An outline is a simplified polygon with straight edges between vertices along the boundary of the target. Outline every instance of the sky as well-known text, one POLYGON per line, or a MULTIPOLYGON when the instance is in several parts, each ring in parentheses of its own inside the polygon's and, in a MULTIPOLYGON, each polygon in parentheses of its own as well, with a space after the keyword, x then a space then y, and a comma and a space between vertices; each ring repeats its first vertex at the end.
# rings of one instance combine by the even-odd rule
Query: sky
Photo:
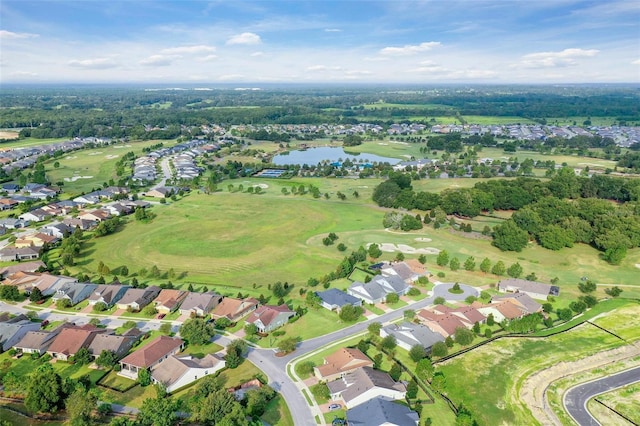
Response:
POLYGON ((640 83, 640 0, 575 1, 571 0, 467 0, 396 0, 378 1, 360 0, 268 1, 219 0, 215 1, 111 0, 1 0, 0 5, 0 83, 140 83, 157 84, 180 83, 198 84, 233 83, 361 83, 427 84, 448 83, 508 84, 515 83, 640 83))

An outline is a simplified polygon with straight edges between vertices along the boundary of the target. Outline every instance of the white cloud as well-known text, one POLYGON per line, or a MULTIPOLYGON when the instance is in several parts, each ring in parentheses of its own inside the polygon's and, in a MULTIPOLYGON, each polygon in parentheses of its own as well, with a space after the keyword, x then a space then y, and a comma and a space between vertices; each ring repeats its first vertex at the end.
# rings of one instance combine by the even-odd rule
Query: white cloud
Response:
POLYGON ((5 30, 0 30, 0 38, 3 39, 21 39, 34 38, 39 36, 38 34, 24 33, 18 33, 5 30))
POLYGON ((249 32, 245 32, 240 34, 232 36, 227 40, 226 45, 251 45, 260 44, 262 41, 259 35, 249 32))
POLYGON ((146 66, 167 66, 172 65, 174 60, 180 58, 180 56, 174 55, 152 55, 147 58, 141 61, 140 60, 140 64, 146 66))
POLYGON ((342 32, 342 30, 341 29, 333 28, 327 28, 323 30, 326 32, 342 32))
POLYGON ((229 81, 240 80, 244 79, 244 75, 240 74, 229 74, 225 75, 222 75, 218 77, 218 80, 223 81, 229 81))
POLYGON ((212 54, 196 59, 200 62, 208 62, 216 60, 219 57, 216 55, 212 54))
POLYGON ((631 64, 636 65, 640 65, 640 59, 639 59, 632 61, 631 64))
POLYGON ((578 58, 592 57, 598 54, 600 50, 592 49, 587 49, 571 48, 556 52, 541 52, 524 55, 519 63, 515 64, 514 67, 529 68, 550 68, 574 66, 579 63, 575 60, 578 58))
POLYGON ((250 56, 253 57, 260 57, 265 55, 264 52, 260 51, 258 51, 251 53, 250 56))
POLYGON ((108 57, 98 58, 79 60, 73 60, 69 61, 68 65, 72 67, 78 68, 91 69, 106 69, 118 67, 119 63, 108 57))
POLYGON ((348 76, 365 76, 372 75, 372 73, 371 71, 363 70, 350 70, 345 72, 345 74, 348 76))
POLYGON ((195 45, 191 46, 183 46, 164 49, 160 53, 171 55, 192 54, 202 54, 215 52, 216 48, 212 46, 204 45, 195 45))
POLYGON ((415 54, 428 51, 435 47, 438 47, 442 44, 439 42, 424 42, 417 45, 407 45, 400 47, 386 47, 381 49, 379 53, 383 55, 398 56, 414 55, 415 54))
POLYGON ((342 68, 338 66, 329 67, 324 65, 313 65, 315 66, 310 66, 305 69, 308 71, 334 71, 341 70, 342 68))
POLYGON ((10 76, 19 77, 35 77, 39 75, 39 74, 35 72, 25 71, 18 71, 10 73, 10 76))

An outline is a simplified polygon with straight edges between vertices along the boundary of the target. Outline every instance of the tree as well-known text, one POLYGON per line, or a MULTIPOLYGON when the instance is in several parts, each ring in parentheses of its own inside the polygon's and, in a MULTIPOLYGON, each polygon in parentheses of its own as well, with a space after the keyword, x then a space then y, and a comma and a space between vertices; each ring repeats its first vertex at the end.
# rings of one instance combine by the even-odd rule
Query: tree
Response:
POLYGON ((215 332, 212 326, 206 323, 204 319, 198 318, 191 318, 186 320, 180 328, 180 335, 192 345, 203 345, 209 343, 215 332))
POLYGON ((448 355, 448 348, 445 342, 437 342, 432 346, 431 350, 431 354, 434 356, 439 357, 443 357, 447 355, 448 355))
POLYGON ((463 346, 467 346, 473 342, 474 336, 473 332, 468 329, 464 327, 457 327, 455 331, 455 342, 463 346))
POLYGON ((126 330, 131 329, 137 326, 137 323, 134 321, 129 320, 124 323, 123 323, 122 327, 126 330))
POLYGON ((76 364, 83 365, 89 364, 91 362, 92 356, 88 349, 84 347, 81 347, 73 357, 73 360, 76 364))
POLYGON ((398 302, 399 301, 399 297, 398 294, 394 293, 390 293, 386 295, 385 302, 388 304, 393 304, 398 302))
POLYGON ((460 262, 458 258, 457 257, 453 257, 450 261, 450 263, 449 265, 451 270, 453 271, 457 271, 460 267, 460 262))
POLYGON ((91 426, 93 423, 92 411, 96 408, 97 399, 94 394, 81 387, 77 387, 75 391, 68 397, 65 403, 67 413, 72 426, 91 426))
POLYGON ((363 307, 350 305, 349 304, 342 307, 340 311, 339 316, 342 321, 349 322, 353 322, 357 320, 361 316, 364 311, 363 307))
POLYGON ((480 323, 476 321, 474 324, 473 328, 473 332, 479 335, 480 333, 480 323))
POLYGON ((107 305, 103 302, 96 302, 93 307, 93 311, 98 312, 103 312, 107 310, 107 305))
POLYGON ((398 381, 399 380, 402 373, 402 370, 400 366, 397 362, 394 362, 392 366, 389 371, 389 374, 394 381, 398 381))
POLYGON ((427 260, 426 255, 422 254, 418 257, 418 261, 422 264, 425 265, 427 260))
POLYGON ((446 303, 446 299, 443 297, 439 296, 435 298, 433 303, 435 304, 433 305, 444 305, 446 303))
POLYGON ((604 290, 606 294, 612 297, 618 297, 623 291, 623 290, 616 286, 609 288, 607 288, 604 290))
POLYGON ((249 323, 244 326, 244 329, 247 336, 253 336, 257 334, 258 333, 258 329, 257 325, 253 324, 254 323, 249 323))
POLYGON ((369 324, 367 329, 370 334, 374 336, 379 336, 382 325, 380 322, 373 322, 369 324))
POLYGON ((240 339, 236 339, 231 342, 226 348, 227 354, 225 358, 226 364, 227 367, 232 369, 236 368, 241 364, 244 357, 247 351, 248 347, 246 342, 240 339))
MULTIPOLYGON (((431 361, 429 358, 423 358, 417 362, 417 365, 415 371, 416 375, 423 381, 428 381, 432 379, 435 370, 431 361)), ((445 347, 446 350, 446 344, 445 347)))
POLYGON ((170 335, 172 331, 172 327, 170 323, 166 322, 163 322, 160 326, 158 330, 159 330, 159 332, 165 335, 170 335))
POLYGON ((474 270, 476 266, 475 258, 472 256, 471 256, 467 258, 464 263, 464 269, 468 271, 474 271, 474 270))
POLYGON ((566 322, 570 320, 573 316, 572 311, 573 310, 569 308, 565 308, 563 309, 558 309, 557 312, 558 318, 562 321, 566 322))
POLYGON ((597 286, 595 282, 590 280, 588 280, 584 282, 580 282, 578 285, 580 292, 586 294, 594 292, 597 288, 597 286))
POLYGON ((100 354, 96 360, 96 365, 106 368, 113 368, 118 362, 118 358, 114 351, 107 350, 103 350, 100 354))
POLYGON ((29 376, 25 401, 25 405, 31 412, 54 412, 61 408, 64 398, 64 394, 61 377, 54 371, 52 365, 47 363, 41 365, 29 376))
POLYGON ((147 386, 151 384, 151 376, 150 372, 146 369, 141 369, 138 371, 138 375, 137 379, 140 385, 143 387, 147 386))
POLYGON ((396 348, 397 344, 396 338, 392 335, 386 335, 382 340, 380 344, 382 348, 388 350, 388 351, 392 350, 396 348))
POLYGON ((245 395, 246 413, 254 418, 259 418, 265 411, 270 400, 273 399, 276 393, 270 386, 267 385, 260 388, 249 390, 245 395))
POLYGON ((513 264, 507 269, 507 274, 512 277, 514 278, 518 278, 522 275, 523 271, 523 267, 517 262, 513 264))
MULTIPOLYGON (((232 321, 228 318, 226 317, 220 317, 215 320, 214 323, 215 328, 224 330, 232 325, 232 321)), ((256 327, 256 333, 257 331, 257 325, 256 327)))
POLYGON ((503 276, 506 272, 506 267, 503 261, 499 261, 494 264, 494 265, 491 270, 492 274, 500 276, 503 276))
POLYGON ((574 301, 570 303, 569 307, 574 313, 579 314, 585 311, 587 307, 586 303, 582 301, 574 301))
POLYGON ((493 326, 495 325, 495 321, 494 317, 492 313, 490 313, 487 317, 487 325, 489 326, 493 326))
POLYGON ((437 265, 440 266, 444 266, 448 264, 449 262, 449 255, 447 251, 446 250, 442 250, 438 255, 436 261, 437 265))
POLYGON ((445 343, 448 348, 452 348, 454 345, 454 341, 452 337, 450 336, 449 336, 445 339, 445 343))
POLYGON ((417 345, 412 346, 409 352, 410 357, 414 362, 418 362, 426 356, 426 352, 423 346, 419 344, 415 344, 417 345))
POLYGON ((280 352, 289 353, 294 351, 297 345, 298 341, 298 339, 294 337, 283 338, 278 344, 278 347, 277 347, 280 352))
POLYGON ((417 384, 415 380, 411 380, 407 385, 407 390, 406 395, 408 399, 412 399, 416 398, 419 389, 417 384))
POLYGON ((551 313, 553 310, 553 306, 552 304, 547 302, 542 305, 543 312, 547 313, 551 313))
POLYGON ((518 226, 513 220, 509 219, 501 224, 494 226, 493 239, 492 244, 503 251, 514 251, 519 252, 528 245, 529 238, 529 234, 518 226))
POLYGON ((138 423, 143 426, 173 426, 179 421, 176 413, 178 409, 178 402, 172 398, 160 397, 155 398, 148 398, 144 400, 137 418, 138 423))
POLYGON ((41 300, 43 300, 44 296, 43 297, 42 293, 38 287, 33 287, 33 288, 29 297, 29 300, 32 302, 38 302, 41 300))
POLYGON ((382 256, 382 252, 377 244, 371 244, 368 249, 368 254, 371 258, 375 260, 382 256))

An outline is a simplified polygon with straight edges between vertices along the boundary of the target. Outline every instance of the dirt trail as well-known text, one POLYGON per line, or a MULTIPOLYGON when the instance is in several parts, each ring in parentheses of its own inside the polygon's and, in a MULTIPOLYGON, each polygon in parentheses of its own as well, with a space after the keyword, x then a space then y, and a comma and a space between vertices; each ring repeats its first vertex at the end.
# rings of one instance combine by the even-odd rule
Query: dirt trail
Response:
POLYGON ((538 419, 541 424, 546 425, 560 425, 562 424, 549 405, 547 398, 547 389, 554 381, 601 367, 613 363, 617 363, 626 359, 640 356, 640 345, 637 344, 633 345, 626 345, 612 350, 604 351, 576 361, 570 362, 561 362, 551 367, 541 371, 527 378, 523 384, 519 397, 519 400, 531 410, 534 418, 538 419))

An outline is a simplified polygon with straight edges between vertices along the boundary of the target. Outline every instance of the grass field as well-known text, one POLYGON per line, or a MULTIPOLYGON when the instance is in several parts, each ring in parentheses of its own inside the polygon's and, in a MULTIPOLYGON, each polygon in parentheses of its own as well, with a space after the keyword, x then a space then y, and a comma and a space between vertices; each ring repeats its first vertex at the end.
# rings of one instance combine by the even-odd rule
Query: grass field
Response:
MULTIPOLYGON (((597 396, 596 398, 607 406, 621 413, 637 424, 640 423, 640 383, 636 383, 621 388, 617 390, 597 396)), ((587 408, 602 424, 613 425, 632 425, 630 423, 592 399, 588 403, 587 408)))
POLYGON ((604 169, 608 168, 613 169, 617 166, 615 161, 588 157, 550 154, 548 155, 533 151, 518 151, 515 153, 504 153, 503 149, 495 148, 484 148, 480 154, 483 157, 506 160, 512 157, 516 157, 520 163, 526 159, 531 159, 535 161, 554 161, 558 165, 565 163, 571 167, 584 169, 587 165, 592 169, 604 169))
MULTIPOLYGON (((446 393, 457 404, 462 403, 471 410, 480 425, 509 424, 536 424, 529 410, 518 401, 519 387, 528 376, 560 361, 569 361, 581 358, 597 352, 623 345, 624 342, 601 330, 585 323, 576 329, 544 339, 501 339, 486 345, 466 354, 453 359, 438 367, 446 377, 446 393), (465 376, 465 380, 457 379, 465 376)), ((616 324, 622 323, 629 317, 625 307, 608 315, 616 324)), ((637 302, 629 302, 628 306, 634 308, 637 316, 638 308, 637 302)))
MULTIPOLYGON (((53 182, 64 181, 64 191, 74 197, 82 192, 89 192, 95 188, 102 187, 103 183, 113 179, 117 181, 115 166, 120 157, 130 151, 140 155, 143 148, 159 143, 156 139, 152 141, 132 142, 124 144, 119 144, 91 149, 75 151, 58 159, 51 159, 45 163, 49 179, 53 182), (56 160, 61 165, 57 168, 53 167, 56 160)), ((174 141, 162 141, 166 146, 173 145, 174 141)))

